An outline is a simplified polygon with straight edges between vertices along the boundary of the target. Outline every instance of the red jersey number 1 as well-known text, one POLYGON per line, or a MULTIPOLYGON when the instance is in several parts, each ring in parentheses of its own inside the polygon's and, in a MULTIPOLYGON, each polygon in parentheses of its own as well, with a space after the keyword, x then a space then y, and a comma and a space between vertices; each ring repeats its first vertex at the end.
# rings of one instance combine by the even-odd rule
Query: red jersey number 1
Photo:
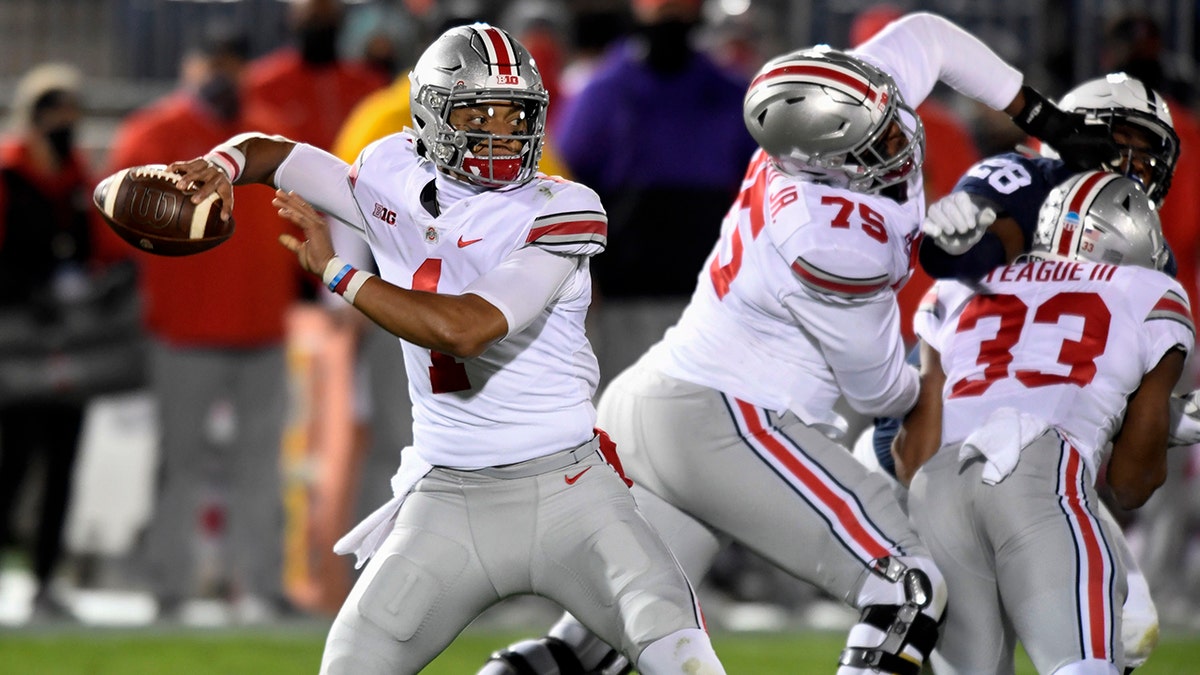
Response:
MULTIPOLYGON (((464 363, 457 362, 451 355, 431 350, 431 365, 429 370, 432 393, 437 394, 469 390, 471 386, 464 363)), ((431 258, 425 260, 413 275, 412 290, 436 293, 440 279, 442 259, 431 258)))

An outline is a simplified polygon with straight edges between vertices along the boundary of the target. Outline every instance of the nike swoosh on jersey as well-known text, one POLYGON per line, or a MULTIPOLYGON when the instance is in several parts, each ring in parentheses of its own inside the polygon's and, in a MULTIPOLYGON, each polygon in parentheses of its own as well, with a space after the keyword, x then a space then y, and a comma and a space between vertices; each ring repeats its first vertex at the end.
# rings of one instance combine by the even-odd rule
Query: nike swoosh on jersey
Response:
POLYGON ((461 235, 460 236, 457 242, 457 247, 462 248, 471 245, 478 242, 482 240, 482 238, 480 238, 469 240, 464 240, 461 235))
POLYGON ((588 467, 574 476, 564 476, 564 479, 567 485, 572 485, 584 474, 592 467, 588 467))

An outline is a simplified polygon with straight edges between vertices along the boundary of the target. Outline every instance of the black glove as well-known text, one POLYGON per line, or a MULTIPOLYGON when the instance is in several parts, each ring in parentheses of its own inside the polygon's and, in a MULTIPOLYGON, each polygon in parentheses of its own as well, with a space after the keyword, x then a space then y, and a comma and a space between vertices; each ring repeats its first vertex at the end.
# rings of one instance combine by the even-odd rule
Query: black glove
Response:
POLYGON ((1086 124, 1084 114, 1063 111, 1037 91, 1027 85, 1022 87, 1025 104, 1021 111, 1013 116, 1013 120, 1020 129, 1046 143, 1053 148, 1068 167, 1075 171, 1081 171, 1110 168, 1112 164, 1120 161, 1120 150, 1112 138, 1110 129, 1105 125, 1086 124))

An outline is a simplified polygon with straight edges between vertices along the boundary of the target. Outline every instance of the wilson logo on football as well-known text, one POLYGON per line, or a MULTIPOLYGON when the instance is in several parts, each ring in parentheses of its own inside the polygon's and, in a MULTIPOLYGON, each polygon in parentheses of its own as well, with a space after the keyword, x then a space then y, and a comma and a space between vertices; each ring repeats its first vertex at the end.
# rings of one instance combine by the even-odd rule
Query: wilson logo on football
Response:
POLYGON ((171 225, 175 219, 180 208, 180 200, 178 195, 142 186, 134 186, 132 190, 132 197, 128 203, 128 215, 139 220, 147 226, 156 229, 163 229, 171 225))

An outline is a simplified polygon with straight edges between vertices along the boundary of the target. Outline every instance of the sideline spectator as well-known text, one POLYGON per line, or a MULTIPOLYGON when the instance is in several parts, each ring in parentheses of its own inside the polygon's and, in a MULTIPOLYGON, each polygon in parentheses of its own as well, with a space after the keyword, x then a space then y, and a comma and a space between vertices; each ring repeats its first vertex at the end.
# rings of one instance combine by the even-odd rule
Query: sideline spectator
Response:
MULTIPOLYGON (((289 314, 287 349, 291 390, 298 392, 295 414, 285 433, 284 468, 287 476, 301 475, 310 464, 320 468, 311 475, 291 481, 284 489, 295 493, 287 514, 289 550, 301 552, 288 558, 288 591, 303 605, 334 611, 348 591, 348 581, 339 588, 329 567, 333 562, 326 543, 335 531, 321 514, 335 515, 348 507, 346 458, 352 450, 352 364, 350 336, 332 323, 333 317, 316 303, 298 303, 289 314)), ((342 58, 338 52, 348 5, 342 0, 288 0, 287 28, 295 42, 248 63, 242 87, 247 106, 264 112, 257 130, 285 136, 329 151, 349 114, 364 98, 386 85, 388 78, 359 59, 342 58)), ((306 276, 302 290, 308 300, 321 291, 306 276)))
MULTIPOLYGON (((184 602, 194 595, 197 521, 210 477, 224 487, 228 562, 235 589, 234 608, 237 619, 256 623, 287 607, 282 594, 282 510, 279 459, 287 396, 284 353, 284 315, 298 297, 299 283, 289 256, 275 240, 285 223, 275 214, 269 189, 239 187, 237 234, 218 248, 190 257, 168 258, 137 252, 146 304, 146 326, 152 336, 151 385, 159 410, 161 435, 159 484, 153 517, 146 533, 143 554, 161 617, 180 618, 184 602), (217 440, 205 432, 216 405, 233 414, 230 438, 217 440)), ((262 123, 261 113, 250 109, 237 93, 247 56, 242 36, 213 33, 182 59, 179 90, 131 115, 118 129, 109 158, 110 171, 137 165, 167 162, 176 157, 201 155, 217 142, 262 123)))
POLYGON ((741 121, 741 106, 747 83, 720 68, 691 42, 700 18, 700 0, 633 0, 632 7, 637 26, 635 33, 612 50, 586 86, 570 101, 555 130, 555 140, 574 177, 597 191, 609 214, 609 248, 592 265, 597 294, 588 328, 601 367, 601 388, 637 359, 680 315, 718 233, 726 210, 735 197, 754 144, 741 121))
POLYGON ((282 48, 255 60, 247 66, 243 84, 247 105, 268 111, 272 126, 261 131, 276 133, 328 150, 350 110, 369 93, 386 85, 387 79, 361 63, 341 61, 338 57, 338 38, 345 9, 342 0, 291 0, 288 16, 289 27, 297 42, 295 46, 282 48))
MULTIPOLYGON (((73 619, 70 609, 52 590, 51 583, 62 557, 64 523, 71 494, 84 411, 91 393, 105 381, 79 379, 71 373, 104 375, 86 363, 83 353, 70 351, 78 341, 67 320, 88 317, 80 313, 100 283, 101 261, 119 254, 122 241, 103 239, 104 227, 90 201, 94 185, 75 138, 83 112, 80 92, 81 74, 74 66, 47 63, 29 70, 18 83, 11 115, 11 132, 0 144, 0 321, 5 322, 5 339, 12 340, 14 327, 27 326, 29 339, 22 344, 5 344, 0 354, 0 551, 18 543, 16 514, 23 488, 30 484, 30 464, 41 463, 45 469, 30 557, 37 587, 33 603, 34 619, 73 619)), ((92 316, 88 326, 112 327, 120 317, 106 313, 101 317, 92 316)), ((136 309, 127 318, 136 327, 136 309)))

